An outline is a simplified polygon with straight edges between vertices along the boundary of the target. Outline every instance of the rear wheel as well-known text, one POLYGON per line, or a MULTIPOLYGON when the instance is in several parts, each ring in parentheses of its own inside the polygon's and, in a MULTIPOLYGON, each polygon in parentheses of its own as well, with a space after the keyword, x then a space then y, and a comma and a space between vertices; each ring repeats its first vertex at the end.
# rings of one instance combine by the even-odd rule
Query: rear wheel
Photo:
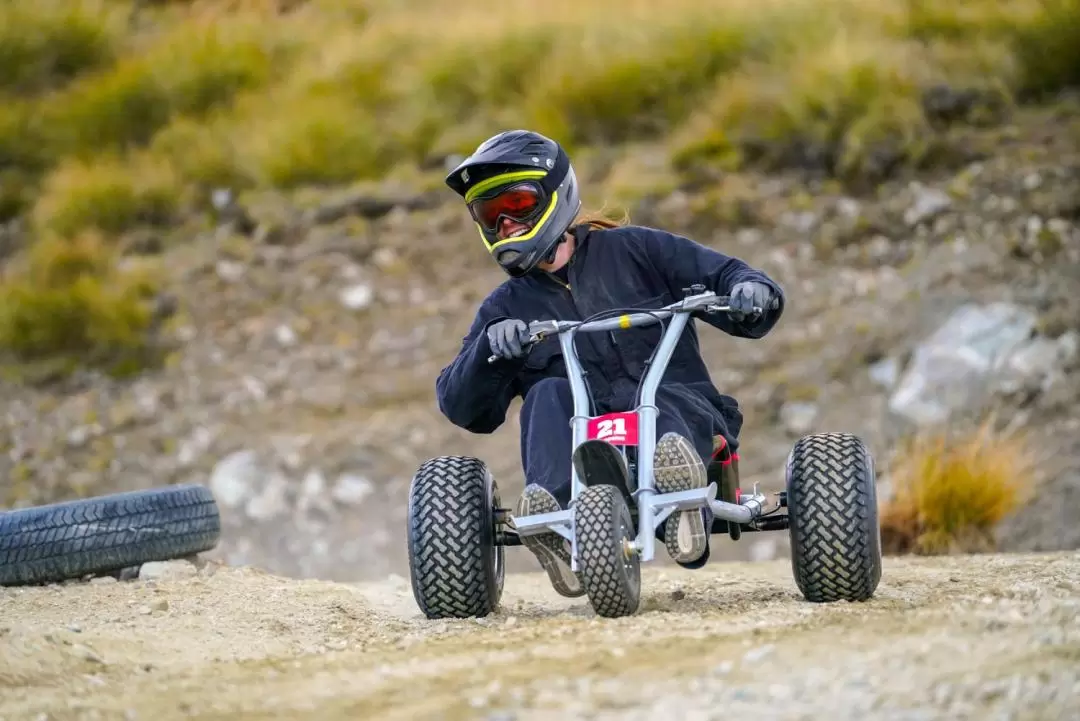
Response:
POLYGON ((873 458, 863 442, 853 434, 827 433, 807 436, 797 442, 789 455, 787 467, 787 501, 790 525, 791 557, 794 578, 804 597, 811 602, 865 601, 873 596, 881 576, 881 549, 873 458))
POLYGON ((583 583, 592 606, 597 614, 604 617, 618 617, 636 614, 640 604, 640 556, 629 551, 628 544, 636 538, 636 529, 628 505, 619 489, 610 485, 598 485, 584 489, 575 501, 574 522, 583 583))
POLYGON ((495 610, 500 600, 504 581, 504 548, 496 543, 495 514, 500 502, 496 482, 483 462, 475 458, 456 456, 443 456, 426 461, 417 471, 411 482, 408 509, 408 548, 412 589, 419 608, 429 618, 484 617, 495 610))

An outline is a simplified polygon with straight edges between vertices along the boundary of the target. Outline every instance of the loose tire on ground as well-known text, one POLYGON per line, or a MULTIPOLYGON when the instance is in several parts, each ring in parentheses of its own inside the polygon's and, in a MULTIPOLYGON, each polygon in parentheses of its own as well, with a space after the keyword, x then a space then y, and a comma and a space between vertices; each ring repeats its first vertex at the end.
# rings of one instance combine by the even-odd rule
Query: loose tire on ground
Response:
POLYGON ((803 437, 793 447, 787 462, 787 501, 790 524, 791 560, 795 580, 803 596, 810 602, 865 601, 873 596, 881 576, 881 547, 873 459, 863 442, 854 435, 842 433, 825 433, 803 437))
POLYGON ((581 573, 587 596, 597 615, 604 617, 628 616, 637 612, 640 602, 640 557, 636 554, 626 554, 624 543, 634 539, 637 531, 628 506, 619 488, 609 485, 598 485, 584 489, 575 501, 574 519, 581 573))
POLYGON ((90 575, 110 573, 147 562, 168 560, 188 556, 215 548, 220 536, 220 519, 217 505, 209 489, 200 485, 179 485, 81 499, 0 513, 0 586, 29 585, 64 581, 90 575))
POLYGON ((422 463, 411 482, 408 507, 408 548, 412 589, 418 606, 428 618, 484 617, 496 609, 500 600, 505 576, 504 547, 495 543, 495 510, 500 504, 497 485, 485 464, 477 458, 444 455, 422 463))

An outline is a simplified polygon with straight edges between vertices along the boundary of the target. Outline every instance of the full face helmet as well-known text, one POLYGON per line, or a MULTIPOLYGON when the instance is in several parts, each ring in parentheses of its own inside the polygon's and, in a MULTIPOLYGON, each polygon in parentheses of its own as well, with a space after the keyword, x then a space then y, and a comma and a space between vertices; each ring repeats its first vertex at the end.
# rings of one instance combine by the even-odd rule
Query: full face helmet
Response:
POLYGON ((450 172, 445 181, 450 188, 463 197, 488 251, 510 276, 519 277, 533 270, 539 262, 550 261, 581 207, 577 180, 567 155, 560 145, 547 137, 531 131, 513 130, 498 134, 484 141, 472 155, 450 172), (504 218, 529 226, 526 230, 512 237, 500 239, 497 234, 504 218))

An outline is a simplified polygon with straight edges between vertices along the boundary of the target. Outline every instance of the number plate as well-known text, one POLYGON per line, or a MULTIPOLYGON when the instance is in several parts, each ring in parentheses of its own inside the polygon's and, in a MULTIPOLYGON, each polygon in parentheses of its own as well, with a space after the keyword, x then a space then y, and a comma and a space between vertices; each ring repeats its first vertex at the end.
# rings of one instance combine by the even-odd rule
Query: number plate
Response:
POLYGON ((638 445, 638 415, 634 412, 619 412, 591 418, 588 423, 587 439, 592 440, 601 440, 616 445, 638 445))

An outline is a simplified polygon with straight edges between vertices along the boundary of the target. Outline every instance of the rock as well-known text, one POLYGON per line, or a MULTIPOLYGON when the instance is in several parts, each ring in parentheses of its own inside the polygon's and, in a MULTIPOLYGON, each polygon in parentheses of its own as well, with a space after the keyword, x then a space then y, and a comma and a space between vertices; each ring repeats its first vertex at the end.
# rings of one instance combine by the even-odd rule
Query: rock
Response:
POLYGON ((339 478, 332 491, 332 496, 335 501, 345 505, 357 505, 363 502, 374 490, 372 482, 366 478, 357 475, 345 474, 339 478))
POLYGON ((79 426, 74 428, 68 433, 67 438, 68 445, 73 448, 81 448, 88 442, 93 435, 93 429, 89 426, 79 426))
POLYGON ((327 502, 326 491, 327 484, 324 476, 320 471, 313 469, 306 474, 300 486, 300 491, 296 509, 303 514, 313 510, 317 510, 328 513, 332 512, 332 506, 327 502))
POLYGON ((298 336, 292 328, 284 324, 278 326, 274 332, 274 336, 277 343, 283 347, 293 347, 298 341, 298 336))
POLYGON ((233 261, 221 260, 216 263, 215 270, 219 278, 223 281, 230 283, 234 283, 242 279, 246 272, 246 267, 241 263, 233 261))
POLYGON ((736 239, 739 244, 745 246, 756 246, 761 244, 765 236, 764 232, 757 228, 748 227, 739 229, 736 233, 736 239))
POLYGON ((890 399, 889 407, 892 412, 918 424, 931 424, 945 421, 953 412, 968 409, 980 402, 987 390, 988 377, 999 373, 1005 368, 1011 355, 1027 344, 1036 324, 1036 316, 1026 309, 1007 303, 995 303, 984 306, 969 304, 960 308, 936 331, 915 349, 910 365, 890 399))
POLYGON ((125 582, 134 580, 138 578, 140 571, 140 566, 127 566, 119 571, 117 575, 117 580, 121 582, 125 582))
POLYGON ((170 581, 191 578, 197 575, 197 570, 194 564, 186 560, 161 561, 143 563, 139 570, 138 579, 144 581, 153 580, 170 581))
POLYGON ((182 442, 177 453, 177 462, 180 466, 185 467, 192 465, 205 453, 209 450, 213 441, 213 435, 210 430, 204 427, 197 427, 193 432, 191 437, 182 442))
POLYGON ((849 221, 857 220, 860 216, 861 210, 861 204, 855 199, 847 197, 842 197, 837 200, 836 209, 839 216, 849 221))
POLYGON ((71 647, 71 653, 79 658, 96 664, 105 665, 105 661, 100 654, 88 647, 80 644, 76 644, 71 647))
POLYGON ((914 189, 914 203, 904 212, 904 221, 908 226, 912 227, 931 220, 952 206, 951 197, 943 191, 916 185, 914 189))
POLYGON ((410 197, 376 197, 368 193, 351 192, 325 202, 313 212, 311 219, 315 224, 327 224, 336 222, 351 215, 356 215, 370 220, 374 220, 389 214, 399 207, 411 211, 419 210, 431 207, 439 201, 438 196, 417 195, 410 197))
POLYGON ((234 194, 230 188, 216 188, 211 193, 211 203, 214 209, 220 212, 225 210, 233 204, 234 200, 234 194))
POLYGON ((245 507, 245 512, 250 518, 260 521, 267 521, 284 514, 289 510, 288 493, 290 484, 288 478, 276 470, 271 470, 261 473, 261 487, 256 495, 250 498, 245 507))
POLYGON ((871 365, 869 369, 869 374, 872 381, 877 385, 885 389, 892 389, 896 384, 900 376, 901 367, 899 361, 895 358, 890 357, 881 360, 871 365))
POLYGON ((313 409, 324 413, 333 414, 341 412, 345 405, 345 390, 339 385, 332 383, 324 383, 304 388, 300 394, 300 398, 303 403, 313 409))
POLYGON ((784 225, 792 229, 799 234, 807 234, 814 230, 818 225, 820 221, 819 217, 813 211, 803 211, 801 212, 786 212, 781 216, 780 221, 784 225))
POLYGON ((744 662, 749 663, 754 663, 765 658, 773 652, 776 647, 772 644, 767 644, 753 649, 752 649, 745 654, 743 658, 744 662))
POLYGON ((210 487, 218 503, 228 508, 235 508, 242 504, 251 494, 259 479, 260 470, 256 453, 249 449, 231 454, 219 462, 213 469, 209 482, 210 487))
POLYGON ((374 292, 370 285, 363 283, 355 284, 343 290, 339 295, 340 302, 347 308, 351 310, 361 310, 369 306, 374 299, 374 292))
POLYGON ((1029 381, 1041 384, 1049 381, 1058 369, 1062 367, 1067 360, 1067 344, 1040 336, 1018 349, 1008 357, 1005 367, 1005 376, 998 384, 1001 390, 1007 393, 1016 391, 1029 381))
POLYGON ((789 432, 795 435, 804 435, 810 431, 819 413, 817 404, 805 402, 787 402, 781 407, 779 413, 781 422, 789 432))

